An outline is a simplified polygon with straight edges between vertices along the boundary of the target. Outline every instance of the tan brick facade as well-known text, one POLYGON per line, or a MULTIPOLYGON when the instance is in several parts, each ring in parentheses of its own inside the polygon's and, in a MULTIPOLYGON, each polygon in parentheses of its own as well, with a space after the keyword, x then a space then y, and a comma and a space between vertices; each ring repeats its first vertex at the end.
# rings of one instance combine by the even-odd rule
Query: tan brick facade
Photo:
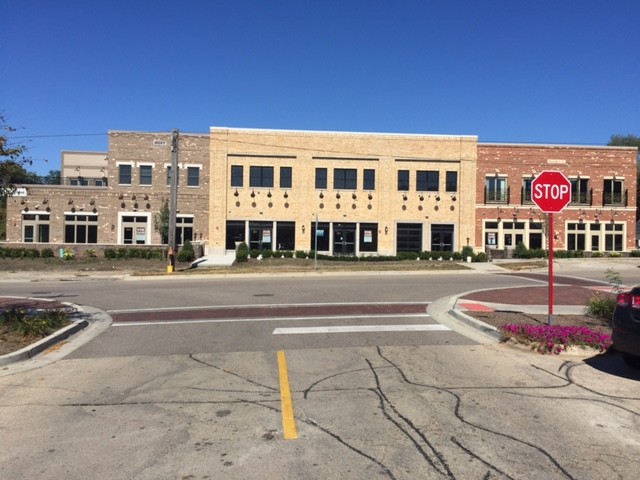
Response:
MULTIPOLYGON (((24 232, 35 221, 37 242, 37 226, 43 223, 42 219, 49 215, 48 242, 57 245, 68 243, 69 231, 65 236, 65 229, 71 217, 78 226, 72 236, 86 235, 80 243, 95 243, 99 245, 132 244, 157 245, 161 244, 160 236, 156 230, 154 221, 165 200, 169 199, 170 190, 167 184, 167 166, 171 164, 171 133, 110 132, 106 172, 101 180, 102 186, 96 186, 93 180, 88 185, 62 186, 26 185, 20 188, 15 196, 9 197, 7 208, 7 242, 21 242, 32 238, 24 232), (130 178, 121 184, 120 165, 130 166, 130 178), (93 242, 93 234, 85 234, 85 230, 92 229, 93 218, 97 218, 97 242, 93 242), (150 176, 143 179, 141 166, 150 166, 150 176), (136 221, 127 225, 127 219, 134 217, 136 221), (33 214, 39 217, 32 221, 33 214)), ((190 220, 195 240, 206 242, 209 218, 207 210, 209 191, 209 135, 181 134, 179 142, 179 169, 180 183, 178 199, 178 209, 181 215, 190 220), (195 167, 199 170, 197 186, 188 186, 187 172, 189 167, 195 167)))
POLYGON ((308 251, 314 248, 315 238, 312 233, 317 215, 318 221, 327 224, 328 248, 321 251, 335 253, 341 248, 336 233, 342 226, 355 229, 355 245, 353 253, 364 254, 368 241, 377 243, 376 254, 396 254, 397 224, 421 225, 420 244, 422 251, 431 249, 433 225, 441 225, 452 232, 451 248, 457 252, 473 234, 473 199, 475 195, 474 175, 477 139, 473 137, 367 134, 326 132, 250 130, 211 128, 212 194, 210 198, 211 225, 209 249, 214 252, 223 252, 232 246, 226 236, 225 222, 229 221, 274 223, 274 231, 279 221, 295 224, 295 249, 308 251), (273 187, 251 186, 250 167, 273 167, 273 187), (417 171, 438 172, 438 185, 434 191, 421 191, 416 184, 417 171), (335 187, 335 175, 346 170, 355 172, 355 186, 348 188, 335 187), (281 188, 279 179, 280 167, 291 167, 292 183, 291 188, 281 188), (409 190, 398 191, 398 170, 408 170, 409 190), (231 167, 242 167, 242 187, 231 186, 231 167), (326 168, 326 188, 316 188, 316 168, 326 168), (446 172, 455 172, 457 183, 452 191, 446 192, 446 172), (365 170, 374 171, 375 185, 371 190, 364 187, 365 170))

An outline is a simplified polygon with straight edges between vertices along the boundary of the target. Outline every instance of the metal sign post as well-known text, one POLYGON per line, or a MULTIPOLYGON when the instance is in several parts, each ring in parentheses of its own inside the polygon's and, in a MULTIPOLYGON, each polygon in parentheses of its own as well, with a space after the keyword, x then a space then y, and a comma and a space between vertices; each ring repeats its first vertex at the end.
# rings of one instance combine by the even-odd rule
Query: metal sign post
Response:
POLYGON ((548 260, 549 264, 548 269, 548 281, 549 285, 548 306, 548 323, 550 326, 553 322, 553 317, 554 313, 553 309, 554 303, 554 236, 554 228, 553 224, 554 220, 554 213, 548 213, 548 226, 549 256, 548 260))
POLYGON ((543 171, 531 182, 531 196, 532 200, 543 212, 548 214, 547 223, 548 253, 549 271, 548 277, 549 289, 548 322, 551 326, 553 322, 554 288, 554 274, 553 269, 554 265, 554 219, 553 214, 561 212, 571 201, 571 183, 563 173, 559 171, 543 171))

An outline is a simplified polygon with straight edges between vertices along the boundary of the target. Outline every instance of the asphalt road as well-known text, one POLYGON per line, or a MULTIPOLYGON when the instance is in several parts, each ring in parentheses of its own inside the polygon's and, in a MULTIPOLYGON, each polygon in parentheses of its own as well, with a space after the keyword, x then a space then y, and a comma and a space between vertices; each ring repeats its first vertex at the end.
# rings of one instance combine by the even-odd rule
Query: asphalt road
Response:
POLYGON ((170 281, 53 280, 1 285, 3 295, 28 295, 62 299, 111 311, 115 324, 72 353, 42 367, 0 377, 0 428, 6 441, 0 451, 0 478, 128 479, 367 479, 371 477, 394 479, 566 479, 637 478, 640 465, 640 373, 628 369, 617 355, 589 358, 544 356, 498 344, 480 344, 439 327, 428 314, 428 303, 443 296, 482 288, 540 284, 535 280, 490 274, 449 274, 352 275, 257 278, 194 279, 170 281), (275 333, 277 328, 421 326, 426 330, 401 332, 275 333))

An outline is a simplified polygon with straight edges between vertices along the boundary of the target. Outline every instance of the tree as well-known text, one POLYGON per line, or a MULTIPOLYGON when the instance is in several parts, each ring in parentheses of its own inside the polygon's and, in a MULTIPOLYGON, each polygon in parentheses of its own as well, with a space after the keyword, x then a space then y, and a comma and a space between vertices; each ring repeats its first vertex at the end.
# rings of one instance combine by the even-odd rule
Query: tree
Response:
POLYGON ((5 199, 8 194, 13 192, 16 179, 25 178, 28 174, 24 169, 24 165, 31 165, 32 161, 24 156, 27 150, 26 146, 13 144, 9 141, 9 134, 16 131, 16 129, 7 124, 5 116, 0 114, 0 197, 5 199))
POLYGON ((638 156, 638 160, 640 163, 640 137, 633 134, 622 135, 618 134, 613 134, 610 138, 608 145, 611 146, 625 146, 638 147, 639 149, 638 156))
POLYGON ((49 173, 42 178, 44 184, 51 185, 60 185, 61 181, 61 171, 59 170, 50 170, 49 173))
POLYGON ((170 214, 168 200, 165 199, 162 206, 160 210, 154 217, 154 224, 155 229, 161 236, 161 242, 164 244, 168 243, 169 225, 169 220, 170 214))
POLYGON ((622 135, 618 134, 615 134, 610 137, 609 146, 625 146, 638 147, 637 158, 638 158, 637 171, 636 200, 636 220, 640 220, 640 137, 633 134, 622 135))

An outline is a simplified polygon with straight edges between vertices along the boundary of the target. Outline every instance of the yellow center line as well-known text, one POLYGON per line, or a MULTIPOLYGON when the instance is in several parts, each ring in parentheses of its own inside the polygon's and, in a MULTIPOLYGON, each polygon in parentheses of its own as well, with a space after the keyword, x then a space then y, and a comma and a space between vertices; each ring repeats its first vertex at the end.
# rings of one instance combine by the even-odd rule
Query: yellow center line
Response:
POLYGON ((296 439, 298 436, 295 421, 289 383, 286 359, 284 351, 278 351, 277 353, 279 369, 280 387, 282 414, 283 430, 285 439, 296 439))

